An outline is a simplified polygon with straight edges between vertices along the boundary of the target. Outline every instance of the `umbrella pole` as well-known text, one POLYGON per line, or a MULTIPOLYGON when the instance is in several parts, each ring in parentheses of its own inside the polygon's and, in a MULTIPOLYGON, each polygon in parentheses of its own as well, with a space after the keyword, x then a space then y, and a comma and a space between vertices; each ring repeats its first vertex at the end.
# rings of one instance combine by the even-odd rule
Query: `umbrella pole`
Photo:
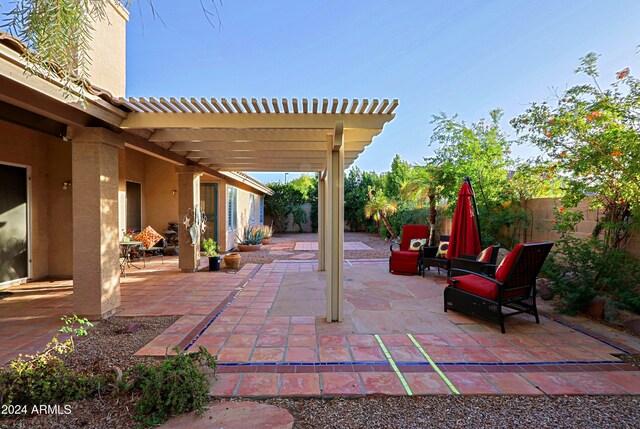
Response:
POLYGON ((472 192, 472 196, 471 196, 473 204, 476 223, 481 245, 482 247, 481 232, 479 218, 479 214, 477 206, 477 204, 475 196, 475 191, 473 190, 473 186, 472 186, 470 177, 467 177, 463 180, 466 181, 470 187, 472 192))

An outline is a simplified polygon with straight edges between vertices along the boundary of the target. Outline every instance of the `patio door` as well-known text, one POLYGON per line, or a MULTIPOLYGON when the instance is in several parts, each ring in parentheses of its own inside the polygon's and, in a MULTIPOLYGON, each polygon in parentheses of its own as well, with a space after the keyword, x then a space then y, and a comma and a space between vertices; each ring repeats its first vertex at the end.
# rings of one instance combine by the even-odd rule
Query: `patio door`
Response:
POLYGON ((205 232, 203 238, 213 238, 218 244, 218 183, 201 183, 200 193, 201 197, 201 208, 205 213, 207 219, 205 232))
POLYGON ((12 281, 29 277, 30 260, 29 255, 29 222, 28 167, 0 164, 0 283, 12 281))

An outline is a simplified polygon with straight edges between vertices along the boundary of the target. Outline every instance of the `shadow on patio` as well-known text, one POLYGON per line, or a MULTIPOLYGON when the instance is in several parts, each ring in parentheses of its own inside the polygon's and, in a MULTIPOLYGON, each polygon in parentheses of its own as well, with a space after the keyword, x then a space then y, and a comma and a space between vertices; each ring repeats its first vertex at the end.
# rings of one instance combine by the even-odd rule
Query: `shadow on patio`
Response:
MULTIPOLYGON (((175 344, 186 351, 201 345, 219 356, 218 377, 212 380, 211 394, 222 396, 318 396, 384 394, 406 395, 419 394, 615 394, 640 393, 640 371, 621 362, 614 354, 637 352, 640 342, 636 337, 597 338, 584 330, 542 315, 539 326, 527 315, 516 316, 507 320, 507 334, 501 334, 497 326, 450 311, 444 314, 442 293, 445 277, 394 276, 389 274, 385 260, 352 260, 345 264, 345 322, 328 324, 325 319, 324 274, 316 272, 315 261, 279 261, 266 265, 248 264, 236 273, 177 273, 175 259, 166 259, 164 264, 154 261, 141 271, 132 271, 122 282, 122 301, 116 316, 144 316, 177 315, 182 317, 135 354, 161 356, 175 344)), ((51 291, 48 284, 31 283, 14 289, 14 294, 0 301, 0 330, 5 336, 1 358, 4 362, 17 353, 29 351, 51 337, 61 315, 72 311, 71 282, 53 282, 57 290, 51 291)))

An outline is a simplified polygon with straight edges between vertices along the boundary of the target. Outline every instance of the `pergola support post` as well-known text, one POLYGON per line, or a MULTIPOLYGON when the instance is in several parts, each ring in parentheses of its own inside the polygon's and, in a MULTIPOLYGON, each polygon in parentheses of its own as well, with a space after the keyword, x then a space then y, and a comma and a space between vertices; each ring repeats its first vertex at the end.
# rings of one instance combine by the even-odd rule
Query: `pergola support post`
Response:
POLYGON ((343 304, 344 292, 344 179, 344 126, 343 122, 337 122, 331 139, 328 139, 327 162, 327 193, 326 197, 327 205, 325 213, 327 214, 326 236, 327 240, 326 245, 327 283, 326 291, 327 299, 327 322, 343 321, 344 315, 344 308, 343 304))
POLYGON ((326 197, 326 183, 327 185, 326 177, 323 172, 320 172, 318 179, 318 272, 326 271, 326 257, 325 259, 326 239, 325 235, 326 227, 326 215, 325 211, 326 203, 325 199, 326 197))
POLYGON ((178 176, 178 204, 179 228, 178 241, 179 239, 179 267, 182 272, 193 272, 197 271, 200 260, 200 242, 192 243, 189 232, 182 223, 184 218, 188 215, 193 223, 195 214, 193 211, 196 206, 200 204, 200 177, 203 173, 195 167, 191 166, 178 166, 176 169, 178 176))
POLYGON ((68 136, 71 140, 73 197, 73 283, 74 313, 90 319, 108 318, 120 304, 120 258, 118 222, 118 151, 124 148, 124 143, 121 137, 104 128, 94 128, 74 127, 69 130, 68 136))

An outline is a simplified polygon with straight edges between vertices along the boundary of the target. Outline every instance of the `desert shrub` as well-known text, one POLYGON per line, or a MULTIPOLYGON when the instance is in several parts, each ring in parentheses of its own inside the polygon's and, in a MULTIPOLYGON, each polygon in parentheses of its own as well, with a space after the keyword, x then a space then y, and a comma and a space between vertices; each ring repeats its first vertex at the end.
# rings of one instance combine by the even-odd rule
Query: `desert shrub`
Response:
POLYGON ((68 368, 60 357, 75 351, 74 337, 87 335, 86 329, 93 325, 86 319, 80 319, 75 315, 71 317, 62 316, 64 324, 60 331, 47 345, 44 350, 33 355, 21 355, 11 361, 0 370, 0 403, 4 405, 21 405, 30 407, 36 405, 60 404, 86 398, 104 388, 107 384, 106 380, 102 377, 79 373, 68 368), (60 340, 59 334, 67 336, 65 341, 60 340))
POLYGON ((552 288, 559 299, 559 305, 564 312, 573 313, 585 310, 592 298, 599 295, 610 297, 617 307, 640 313, 640 285, 637 279, 640 277, 640 261, 627 252, 611 247, 597 235, 587 238, 577 238, 573 235, 576 226, 583 218, 582 212, 560 208, 556 210, 555 228, 560 234, 560 239, 556 241, 554 249, 545 264, 542 273, 552 281, 552 288))
POLYGON ((190 353, 185 353, 175 348, 176 354, 171 356, 167 356, 163 361, 152 364, 138 364, 125 377, 123 383, 124 390, 137 392, 140 396, 135 406, 134 418, 144 427, 160 424, 168 420, 171 416, 192 411, 202 413, 209 396, 209 384, 205 374, 200 367, 205 366, 215 369, 217 360, 204 348, 200 347, 198 352, 190 353))

